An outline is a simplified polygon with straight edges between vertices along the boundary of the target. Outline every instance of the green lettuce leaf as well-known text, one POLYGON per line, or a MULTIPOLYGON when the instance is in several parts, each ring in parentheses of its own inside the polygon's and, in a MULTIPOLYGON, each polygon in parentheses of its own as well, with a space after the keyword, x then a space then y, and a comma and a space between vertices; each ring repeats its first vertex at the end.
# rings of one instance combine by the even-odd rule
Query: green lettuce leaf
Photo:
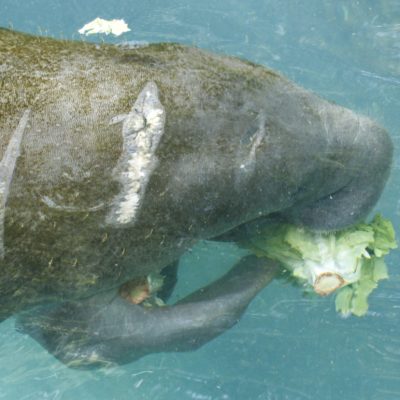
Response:
POLYGON ((360 223, 343 230, 327 233, 316 232, 287 224, 274 224, 269 226, 260 234, 250 240, 243 245, 260 257, 266 257, 279 261, 285 269, 289 270, 294 277, 320 295, 327 295, 337 290, 336 305, 336 310, 344 315, 352 314, 360 316, 365 314, 368 309, 367 297, 377 286, 378 281, 388 278, 387 268, 382 257, 388 254, 390 250, 396 248, 395 232, 390 221, 384 219, 381 215, 377 214, 370 223, 360 223))

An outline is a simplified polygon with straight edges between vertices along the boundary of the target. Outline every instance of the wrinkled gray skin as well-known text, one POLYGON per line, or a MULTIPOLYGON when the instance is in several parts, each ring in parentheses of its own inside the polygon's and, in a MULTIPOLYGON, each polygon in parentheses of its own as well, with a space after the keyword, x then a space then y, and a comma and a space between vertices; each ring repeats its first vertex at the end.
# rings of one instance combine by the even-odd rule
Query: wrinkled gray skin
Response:
POLYGON ((70 302, 58 307, 51 306, 34 311, 19 318, 17 327, 26 331, 49 351, 68 366, 82 369, 130 362, 150 353, 168 351, 185 351, 197 349, 235 324, 257 293, 269 283, 277 271, 277 266, 269 260, 258 259, 253 255, 244 258, 220 279, 182 299, 173 306, 146 308, 132 305, 111 291, 94 296, 86 301, 70 302))
MULTIPOLYGON (((227 236, 264 223, 270 215, 318 230, 333 230, 347 226, 365 217, 379 198, 390 169, 392 145, 387 133, 373 121, 324 100, 295 85, 274 72, 241 60, 209 54, 200 50, 173 44, 163 44, 134 49, 40 38, 0 29, 0 148, 2 160, 0 167, 0 210, 2 259, 0 263, 0 316, 3 320, 13 313, 28 310, 20 320, 19 327, 33 336, 63 362, 75 366, 128 362, 151 352, 193 349, 213 338, 235 323, 258 291, 272 279, 276 267, 268 261, 245 258, 219 282, 184 299, 177 305, 148 310, 128 303, 117 295, 118 287, 132 278, 159 271, 174 262, 198 240, 227 236), (149 87, 153 88, 163 113, 157 135, 149 136, 151 151, 147 161, 137 143, 129 147, 126 140, 127 124, 121 115, 132 113, 132 107, 149 87), (133 186, 133 182, 141 182, 137 202, 126 203, 124 209, 131 217, 118 220, 118 212, 133 186), (125 174, 129 159, 142 164, 142 170, 125 174), (136 204, 134 213, 129 205, 136 204)), ((157 124, 141 115, 140 129, 152 131, 157 124)))

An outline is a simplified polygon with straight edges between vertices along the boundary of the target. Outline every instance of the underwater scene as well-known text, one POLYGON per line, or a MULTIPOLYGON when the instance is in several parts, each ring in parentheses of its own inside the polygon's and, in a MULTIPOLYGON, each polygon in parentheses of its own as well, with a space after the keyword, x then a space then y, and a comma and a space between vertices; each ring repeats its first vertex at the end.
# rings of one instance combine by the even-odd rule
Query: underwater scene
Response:
POLYGON ((0 0, 0 399, 23 400, 148 400, 194 399, 199 400, 341 400, 345 399, 394 400, 400 399, 400 255, 396 243, 400 230, 400 3, 395 0, 224 0, 116 1, 0 0))

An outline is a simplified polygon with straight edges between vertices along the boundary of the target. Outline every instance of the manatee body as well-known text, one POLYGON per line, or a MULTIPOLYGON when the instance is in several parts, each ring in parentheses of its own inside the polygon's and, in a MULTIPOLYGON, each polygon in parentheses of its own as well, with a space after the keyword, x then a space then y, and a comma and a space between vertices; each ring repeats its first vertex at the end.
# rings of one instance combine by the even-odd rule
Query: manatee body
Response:
MULTIPOLYGON (((108 293, 103 300, 130 279, 159 271, 174 262, 198 240, 215 238, 273 216, 320 230, 334 230, 351 224, 366 216, 378 199, 389 173, 392 154, 392 144, 385 130, 369 119, 326 101, 290 82, 275 72, 248 62, 175 44, 156 44, 134 49, 37 37, 0 29, 0 241, 0 317, 5 318, 13 313, 36 306, 73 301, 76 307, 91 296, 108 293)), ((187 317, 174 306, 161 311, 179 332, 179 323, 187 324, 187 317)), ((260 287, 254 282, 261 277, 254 272, 253 291, 231 315, 231 326, 260 287)), ((225 295, 228 308, 232 292, 228 276, 222 285, 219 300, 225 295)), ((178 348, 167 340, 169 345, 154 347, 157 351, 178 348)), ((264 268, 265 283, 271 279, 270 267, 264 268)), ((200 302, 193 302, 191 312, 195 317, 200 302)), ((123 306, 116 307, 114 313, 127 313, 123 306)), ((152 350, 151 343, 141 343, 140 347, 152 350)), ((199 331, 195 329, 186 335, 194 338, 199 331)), ((160 335, 167 339, 169 334, 160 329, 160 335)), ((150 321, 137 315, 137 321, 150 321)))

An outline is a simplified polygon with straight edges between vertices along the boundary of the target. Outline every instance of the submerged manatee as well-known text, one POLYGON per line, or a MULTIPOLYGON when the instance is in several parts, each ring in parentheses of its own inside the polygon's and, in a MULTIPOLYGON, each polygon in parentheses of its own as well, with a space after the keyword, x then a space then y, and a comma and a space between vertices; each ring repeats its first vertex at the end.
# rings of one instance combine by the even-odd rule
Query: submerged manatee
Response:
POLYGON ((245 61, 175 44, 155 44, 136 49, 57 40, 0 29, 0 317, 4 319, 14 313, 26 310, 19 321, 20 328, 29 333, 58 358, 69 365, 82 366, 105 362, 127 362, 154 351, 190 350, 201 345, 234 324, 257 292, 273 278, 276 266, 271 262, 245 258, 220 280, 171 306, 147 308, 132 304, 118 294, 118 288, 130 280, 173 267, 181 255, 199 240, 226 237, 266 222, 270 216, 321 230, 333 230, 347 226, 366 216, 378 199, 389 173, 393 146, 385 130, 369 119, 318 97, 265 68, 245 61))

